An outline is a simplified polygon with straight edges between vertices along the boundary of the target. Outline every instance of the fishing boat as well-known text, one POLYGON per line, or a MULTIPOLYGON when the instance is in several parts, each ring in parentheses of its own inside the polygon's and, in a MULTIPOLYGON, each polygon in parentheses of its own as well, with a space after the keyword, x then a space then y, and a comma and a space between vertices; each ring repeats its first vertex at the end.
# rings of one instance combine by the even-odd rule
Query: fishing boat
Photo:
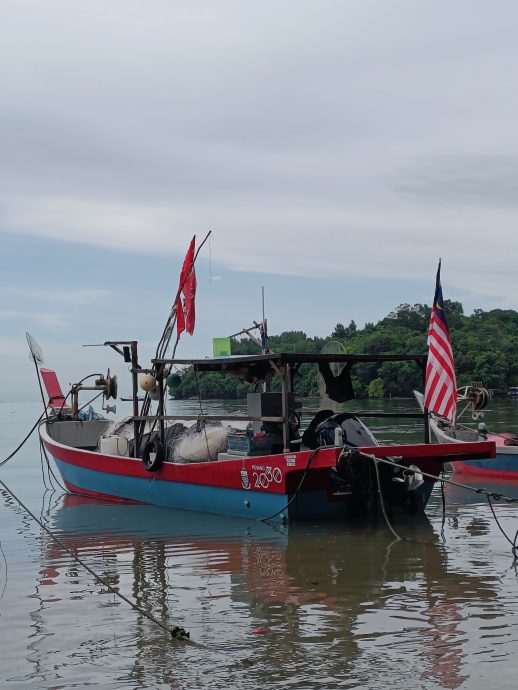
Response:
POLYGON ((386 519, 398 512, 414 515, 424 510, 443 463, 495 455, 495 445, 489 442, 430 444, 427 413, 366 413, 362 416, 418 417, 423 420, 424 443, 407 445, 381 445, 356 412, 340 412, 324 407, 314 414, 304 429, 301 420, 301 404, 297 395, 297 374, 302 366, 317 366, 329 400, 340 404, 355 398, 351 374, 352 367, 390 362, 412 362, 424 373, 426 354, 273 353, 269 348, 263 296, 263 320, 241 333, 259 329, 261 354, 245 356, 219 353, 211 359, 177 359, 176 351, 182 332, 193 333, 195 323, 196 259, 210 232, 195 252, 195 236, 191 240, 180 275, 178 290, 156 351, 147 368, 140 363, 137 341, 108 341, 103 344, 122 356, 131 371, 132 416, 116 424, 86 408, 79 400, 84 391, 93 391, 106 402, 117 397, 117 377, 94 374, 84 377, 64 396, 55 371, 43 368, 42 350, 31 336, 27 336, 42 392, 45 386, 48 396, 46 418, 40 428, 41 445, 54 459, 67 490, 83 496, 153 504, 164 507, 284 522, 307 520, 343 519, 351 515, 372 515, 382 512, 386 519), (165 400, 172 383, 186 367, 193 371, 199 388, 199 377, 214 373, 236 377, 250 385, 246 415, 205 415, 200 397, 198 415, 167 415, 165 400), (176 339, 171 356, 166 357, 175 331, 176 339))
MULTIPOLYGON (((509 432, 495 433, 488 430, 483 418, 482 410, 486 407, 490 399, 490 393, 479 384, 463 387, 457 390, 457 413, 453 422, 436 414, 430 414, 430 424, 431 432, 438 442, 450 445, 454 442, 458 445, 480 441, 489 441, 495 444, 496 454, 494 458, 481 457, 455 462, 452 466, 454 472, 464 474, 497 479, 518 479, 518 435, 509 432), (474 422, 478 422, 476 429, 463 422, 469 418, 474 422)), ((423 395, 419 392, 413 391, 421 407, 423 407, 423 395)))
MULTIPOLYGON (((117 396, 117 382, 114 376, 96 376, 94 385, 88 385, 90 377, 84 377, 65 395, 53 370, 38 367, 48 397, 47 416, 40 428, 41 444, 54 459, 66 487, 71 493, 103 499, 145 503, 172 508, 287 522, 302 520, 338 519, 375 513, 382 507, 392 514, 423 512, 435 482, 421 473, 439 474, 444 463, 494 455, 494 444, 485 442, 437 444, 381 445, 363 422, 360 413, 319 410, 304 429, 301 424, 300 407, 296 394, 297 371, 304 364, 315 364, 325 379, 329 397, 342 402, 354 398, 350 368, 363 364, 412 361, 422 369, 426 355, 309 354, 279 353, 206 359, 180 359, 154 358, 146 370, 139 362, 137 341, 105 343, 131 364, 133 415, 116 424, 96 414, 86 414, 78 398, 85 391, 97 391, 107 401, 117 396), (248 394, 246 415, 167 415, 165 408, 167 378, 175 367, 192 367, 199 377, 210 371, 238 378, 262 389, 248 394), (334 377, 330 365, 337 362, 344 368, 334 377), (147 391, 143 402, 139 398, 139 386, 147 391), (151 412, 151 397, 156 399, 156 410, 151 412), (263 390, 265 384, 278 390, 263 390)), ((422 418, 426 434, 426 416, 421 413, 394 414, 369 412, 369 416, 401 416, 422 418)))

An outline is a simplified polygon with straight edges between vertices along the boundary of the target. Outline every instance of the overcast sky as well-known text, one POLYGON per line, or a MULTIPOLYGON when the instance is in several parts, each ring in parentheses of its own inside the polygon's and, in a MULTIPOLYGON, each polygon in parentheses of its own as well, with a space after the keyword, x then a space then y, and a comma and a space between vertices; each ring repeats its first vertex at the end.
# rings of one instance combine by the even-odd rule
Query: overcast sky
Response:
POLYGON ((309 335, 328 335, 336 323, 375 321, 401 303, 432 302, 437 261, 442 256, 444 297, 462 301, 468 314, 475 308, 518 308, 517 240, 518 194, 518 92, 516 88, 518 6, 513 1, 443 0, 186 1, 172 0, 1 0, 0 9, 0 350, 1 400, 38 398, 26 350, 25 330, 33 334, 46 352, 46 365, 59 370, 65 384, 94 370, 119 365, 105 350, 82 350, 81 344, 120 338, 136 338, 150 348, 159 336, 176 290, 181 262, 193 233, 200 239, 211 229, 214 239, 200 255, 197 329, 193 337, 185 336, 178 354, 208 355, 212 337, 232 333, 261 317, 261 285, 265 286, 270 332, 301 328, 309 335))

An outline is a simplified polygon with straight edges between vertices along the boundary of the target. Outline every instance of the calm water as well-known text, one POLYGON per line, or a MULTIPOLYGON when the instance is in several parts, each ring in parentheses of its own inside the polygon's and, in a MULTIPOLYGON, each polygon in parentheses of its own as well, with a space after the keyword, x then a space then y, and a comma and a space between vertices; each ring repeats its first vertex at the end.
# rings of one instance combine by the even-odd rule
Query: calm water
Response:
MULTIPOLYGON (((1 645, 0 688, 26 689, 99 687, 106 688, 260 688, 301 689, 325 688, 414 689, 423 688, 515 688, 518 668, 518 576, 508 546, 482 497, 448 487, 443 541, 440 492, 435 492, 422 525, 398 525, 399 532, 414 541, 394 542, 385 526, 298 526, 282 529, 261 523, 139 506, 109 505, 63 496, 61 490, 51 490, 42 472, 37 441, 33 438, 0 473, 0 478, 71 548, 99 573, 160 620, 189 629, 195 644, 172 642, 165 633, 115 597, 86 572, 0 489, 0 641, 1 645)), ((0 405, 0 461, 18 444, 41 412, 38 404, 4 403, 0 405)), ((494 401, 485 421, 501 431, 517 427, 518 401, 494 401)), ((380 438, 413 439, 418 432, 413 422, 391 427, 372 424, 380 438)), ((502 525, 513 537, 518 525, 518 505, 497 505, 502 525)), ((387 409, 414 409, 411 401, 393 401, 387 409)), ((509 495, 518 496, 518 483, 498 487, 509 495)), ((197 403, 171 402, 172 409, 195 407, 197 403)))

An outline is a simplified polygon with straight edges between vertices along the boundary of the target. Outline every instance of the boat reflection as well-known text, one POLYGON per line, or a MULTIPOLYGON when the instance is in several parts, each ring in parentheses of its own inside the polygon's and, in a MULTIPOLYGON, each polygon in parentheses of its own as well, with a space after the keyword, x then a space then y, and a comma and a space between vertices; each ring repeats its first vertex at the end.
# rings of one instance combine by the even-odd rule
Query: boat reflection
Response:
MULTIPOLYGON (((395 543, 384 525, 296 526, 280 528, 261 523, 139 505, 105 504, 68 495, 49 518, 60 539, 106 578, 167 625, 183 625, 198 640, 226 654, 227 674, 246 663, 248 680, 257 687, 273 680, 279 684, 289 680, 295 667, 304 675, 314 672, 341 682, 354 679, 368 687, 379 686, 364 660, 375 653, 385 659, 405 653, 417 665, 416 676, 446 688, 458 688, 468 677, 462 673, 467 641, 463 625, 467 615, 464 607, 482 606, 496 599, 494 579, 449 570, 447 558, 428 520, 398 526, 405 537, 415 540, 395 543), (269 631, 257 645, 252 643, 251 631, 261 627, 269 631), (220 638, 214 646, 212 636, 220 638)), ((162 632, 137 614, 138 622, 126 615, 125 625, 135 636, 136 651, 130 676, 135 687, 154 687, 157 682, 177 683, 169 664, 170 644, 162 632)), ((59 598, 46 595, 47 586, 62 590, 77 569, 61 546, 43 534, 42 570, 38 590, 42 610, 59 598)), ((37 619, 48 627, 49 611, 40 610, 37 619)), ((107 590, 101 585, 92 585, 89 591, 100 593, 107 590)), ((212 658, 213 652, 205 650, 205 663, 212 658)))
MULTIPOLYGON (((518 500, 518 484, 515 480, 509 479, 489 480, 485 477, 467 476, 461 476, 456 474, 452 476, 452 480, 458 483, 462 483, 476 490, 486 490, 493 494, 500 494, 504 496, 518 500)), ((475 492, 461 487, 454 484, 445 484, 445 493, 447 504, 464 505, 482 503, 488 503, 485 494, 475 492)))

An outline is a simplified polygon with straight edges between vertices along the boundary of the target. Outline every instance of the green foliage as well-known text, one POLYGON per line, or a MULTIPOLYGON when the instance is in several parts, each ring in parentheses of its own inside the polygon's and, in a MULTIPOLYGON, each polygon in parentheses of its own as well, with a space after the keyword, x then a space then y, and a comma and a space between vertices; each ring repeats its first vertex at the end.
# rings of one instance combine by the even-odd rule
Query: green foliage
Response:
POLYGON ((384 384, 382 378, 375 378, 369 383, 367 391, 368 391, 368 397, 371 398, 380 399, 384 397, 384 384))
MULTIPOLYGON (((474 381, 481 381, 486 387, 505 391, 509 386, 518 384, 518 312, 498 309, 486 311, 477 308, 471 316, 464 315, 462 303, 446 300, 445 307, 453 344, 458 386, 467 385, 474 381)), ((351 320, 348 326, 338 323, 328 338, 308 337, 304 331, 289 331, 269 338, 269 345, 274 352, 320 353, 331 340, 340 341, 348 353, 377 353, 382 354, 425 353, 430 307, 422 304, 403 304, 377 323, 366 323, 362 330, 351 320)), ((423 372, 412 362, 387 362, 355 365, 352 370, 352 378, 357 397, 406 397, 412 395, 412 389, 423 389, 423 372)), ((197 380, 192 369, 186 369, 174 394, 180 398, 197 397, 199 392, 203 398, 242 398, 256 386, 241 382, 237 377, 213 373, 199 374, 197 380)), ((297 393, 302 396, 318 396, 319 380, 317 366, 305 364, 300 367, 294 382, 297 393)), ((232 353, 245 355, 260 353, 260 346, 250 338, 233 341, 232 353)), ((270 390, 279 390, 279 380, 273 378, 270 390)))

